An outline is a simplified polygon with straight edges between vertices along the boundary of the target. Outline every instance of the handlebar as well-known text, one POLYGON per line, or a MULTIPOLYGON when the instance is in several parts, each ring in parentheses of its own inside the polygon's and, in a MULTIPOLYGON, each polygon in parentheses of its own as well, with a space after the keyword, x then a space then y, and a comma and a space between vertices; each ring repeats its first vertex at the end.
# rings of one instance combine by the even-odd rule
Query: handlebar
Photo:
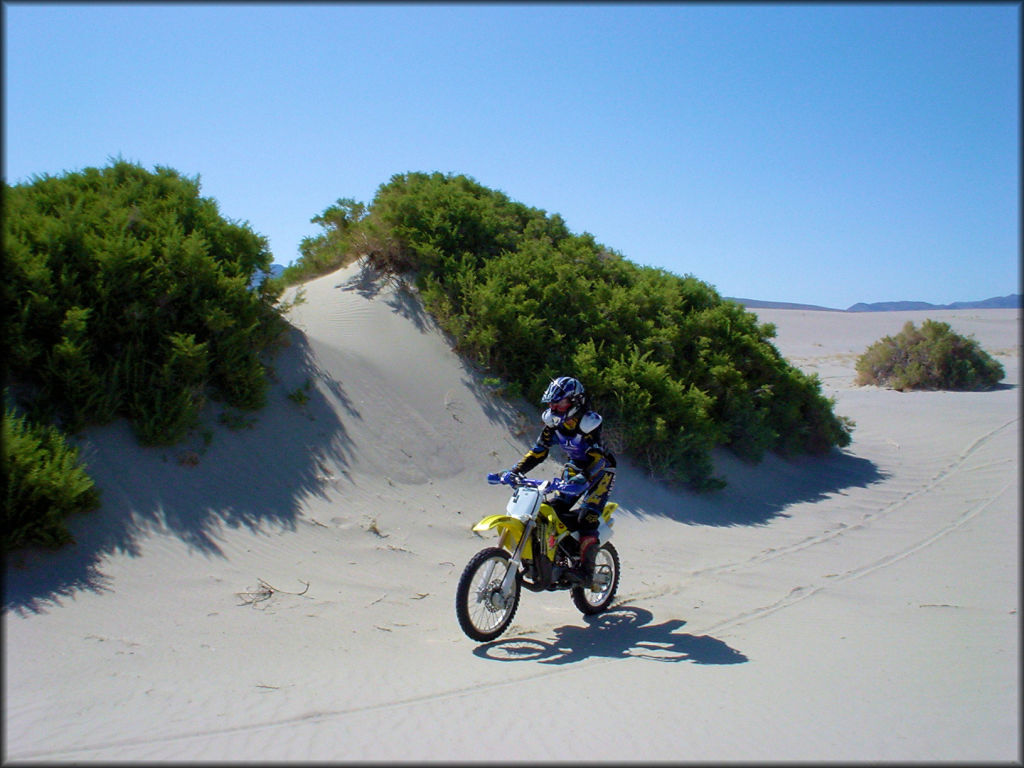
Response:
POLYGON ((489 473, 487 476, 487 482, 492 485, 501 484, 509 485, 515 487, 523 485, 534 487, 539 487, 544 481, 533 479, 511 472, 503 473, 489 473))
POLYGON ((571 494, 582 493, 586 487, 586 483, 570 483, 558 478, 552 478, 548 480, 531 479, 515 473, 488 473, 487 482, 493 485, 502 484, 514 487, 525 486, 539 488, 543 491, 563 491, 571 494))

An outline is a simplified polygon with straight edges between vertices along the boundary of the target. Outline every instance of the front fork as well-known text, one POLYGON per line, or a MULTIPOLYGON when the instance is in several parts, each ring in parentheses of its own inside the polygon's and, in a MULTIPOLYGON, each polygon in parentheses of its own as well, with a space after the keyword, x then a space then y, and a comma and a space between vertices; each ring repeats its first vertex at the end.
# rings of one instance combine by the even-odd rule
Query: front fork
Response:
MULTIPOLYGON (((535 525, 535 520, 531 518, 524 526, 523 533, 512 555, 508 569, 501 583, 501 592, 503 596, 509 595, 521 564, 521 553, 535 525)), ((509 532, 507 528, 501 533, 497 544, 498 548, 504 548, 509 536, 509 532)), ((496 564, 492 560, 488 565, 484 583, 489 584, 496 564)))

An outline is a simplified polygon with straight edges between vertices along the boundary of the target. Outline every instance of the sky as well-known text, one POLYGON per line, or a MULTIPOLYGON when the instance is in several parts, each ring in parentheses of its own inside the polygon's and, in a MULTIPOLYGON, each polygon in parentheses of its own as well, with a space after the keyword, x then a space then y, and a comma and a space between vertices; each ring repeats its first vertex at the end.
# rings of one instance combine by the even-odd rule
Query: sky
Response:
POLYGON ((3 174, 8 185, 109 164, 119 157, 152 170, 163 165, 200 181, 200 194, 216 200, 222 215, 267 237, 276 264, 292 264, 302 239, 323 231, 310 220, 342 197, 366 203, 396 174, 419 171, 462 174, 529 206, 562 216, 572 233, 585 233, 635 263, 705 280, 723 296, 844 308, 858 302, 910 300, 942 304, 1020 293, 1020 3, 962 4, 384 3, 3 3, 3 174))

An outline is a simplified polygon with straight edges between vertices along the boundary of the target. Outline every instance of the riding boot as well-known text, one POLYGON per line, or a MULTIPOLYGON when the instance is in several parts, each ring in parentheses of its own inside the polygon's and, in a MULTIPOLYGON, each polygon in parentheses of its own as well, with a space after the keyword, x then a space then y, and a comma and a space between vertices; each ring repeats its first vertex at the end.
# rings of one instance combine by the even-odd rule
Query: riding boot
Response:
POLYGON ((594 567, 596 556, 598 549, 598 536, 593 533, 581 535, 580 542, 580 558, 579 575, 584 586, 590 588, 592 584, 594 576, 594 567))

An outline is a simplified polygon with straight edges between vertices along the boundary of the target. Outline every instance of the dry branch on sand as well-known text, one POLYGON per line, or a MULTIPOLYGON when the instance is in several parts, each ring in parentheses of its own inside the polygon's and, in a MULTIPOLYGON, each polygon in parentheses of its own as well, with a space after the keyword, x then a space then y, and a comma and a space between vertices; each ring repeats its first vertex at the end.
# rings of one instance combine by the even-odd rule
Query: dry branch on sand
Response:
POLYGON ((274 587, 262 579, 258 579, 258 588, 235 594, 243 601, 238 605, 254 605, 266 601, 276 593, 303 596, 308 592, 310 584, 301 580, 298 581, 306 586, 301 592, 291 592, 278 589, 274 587))

